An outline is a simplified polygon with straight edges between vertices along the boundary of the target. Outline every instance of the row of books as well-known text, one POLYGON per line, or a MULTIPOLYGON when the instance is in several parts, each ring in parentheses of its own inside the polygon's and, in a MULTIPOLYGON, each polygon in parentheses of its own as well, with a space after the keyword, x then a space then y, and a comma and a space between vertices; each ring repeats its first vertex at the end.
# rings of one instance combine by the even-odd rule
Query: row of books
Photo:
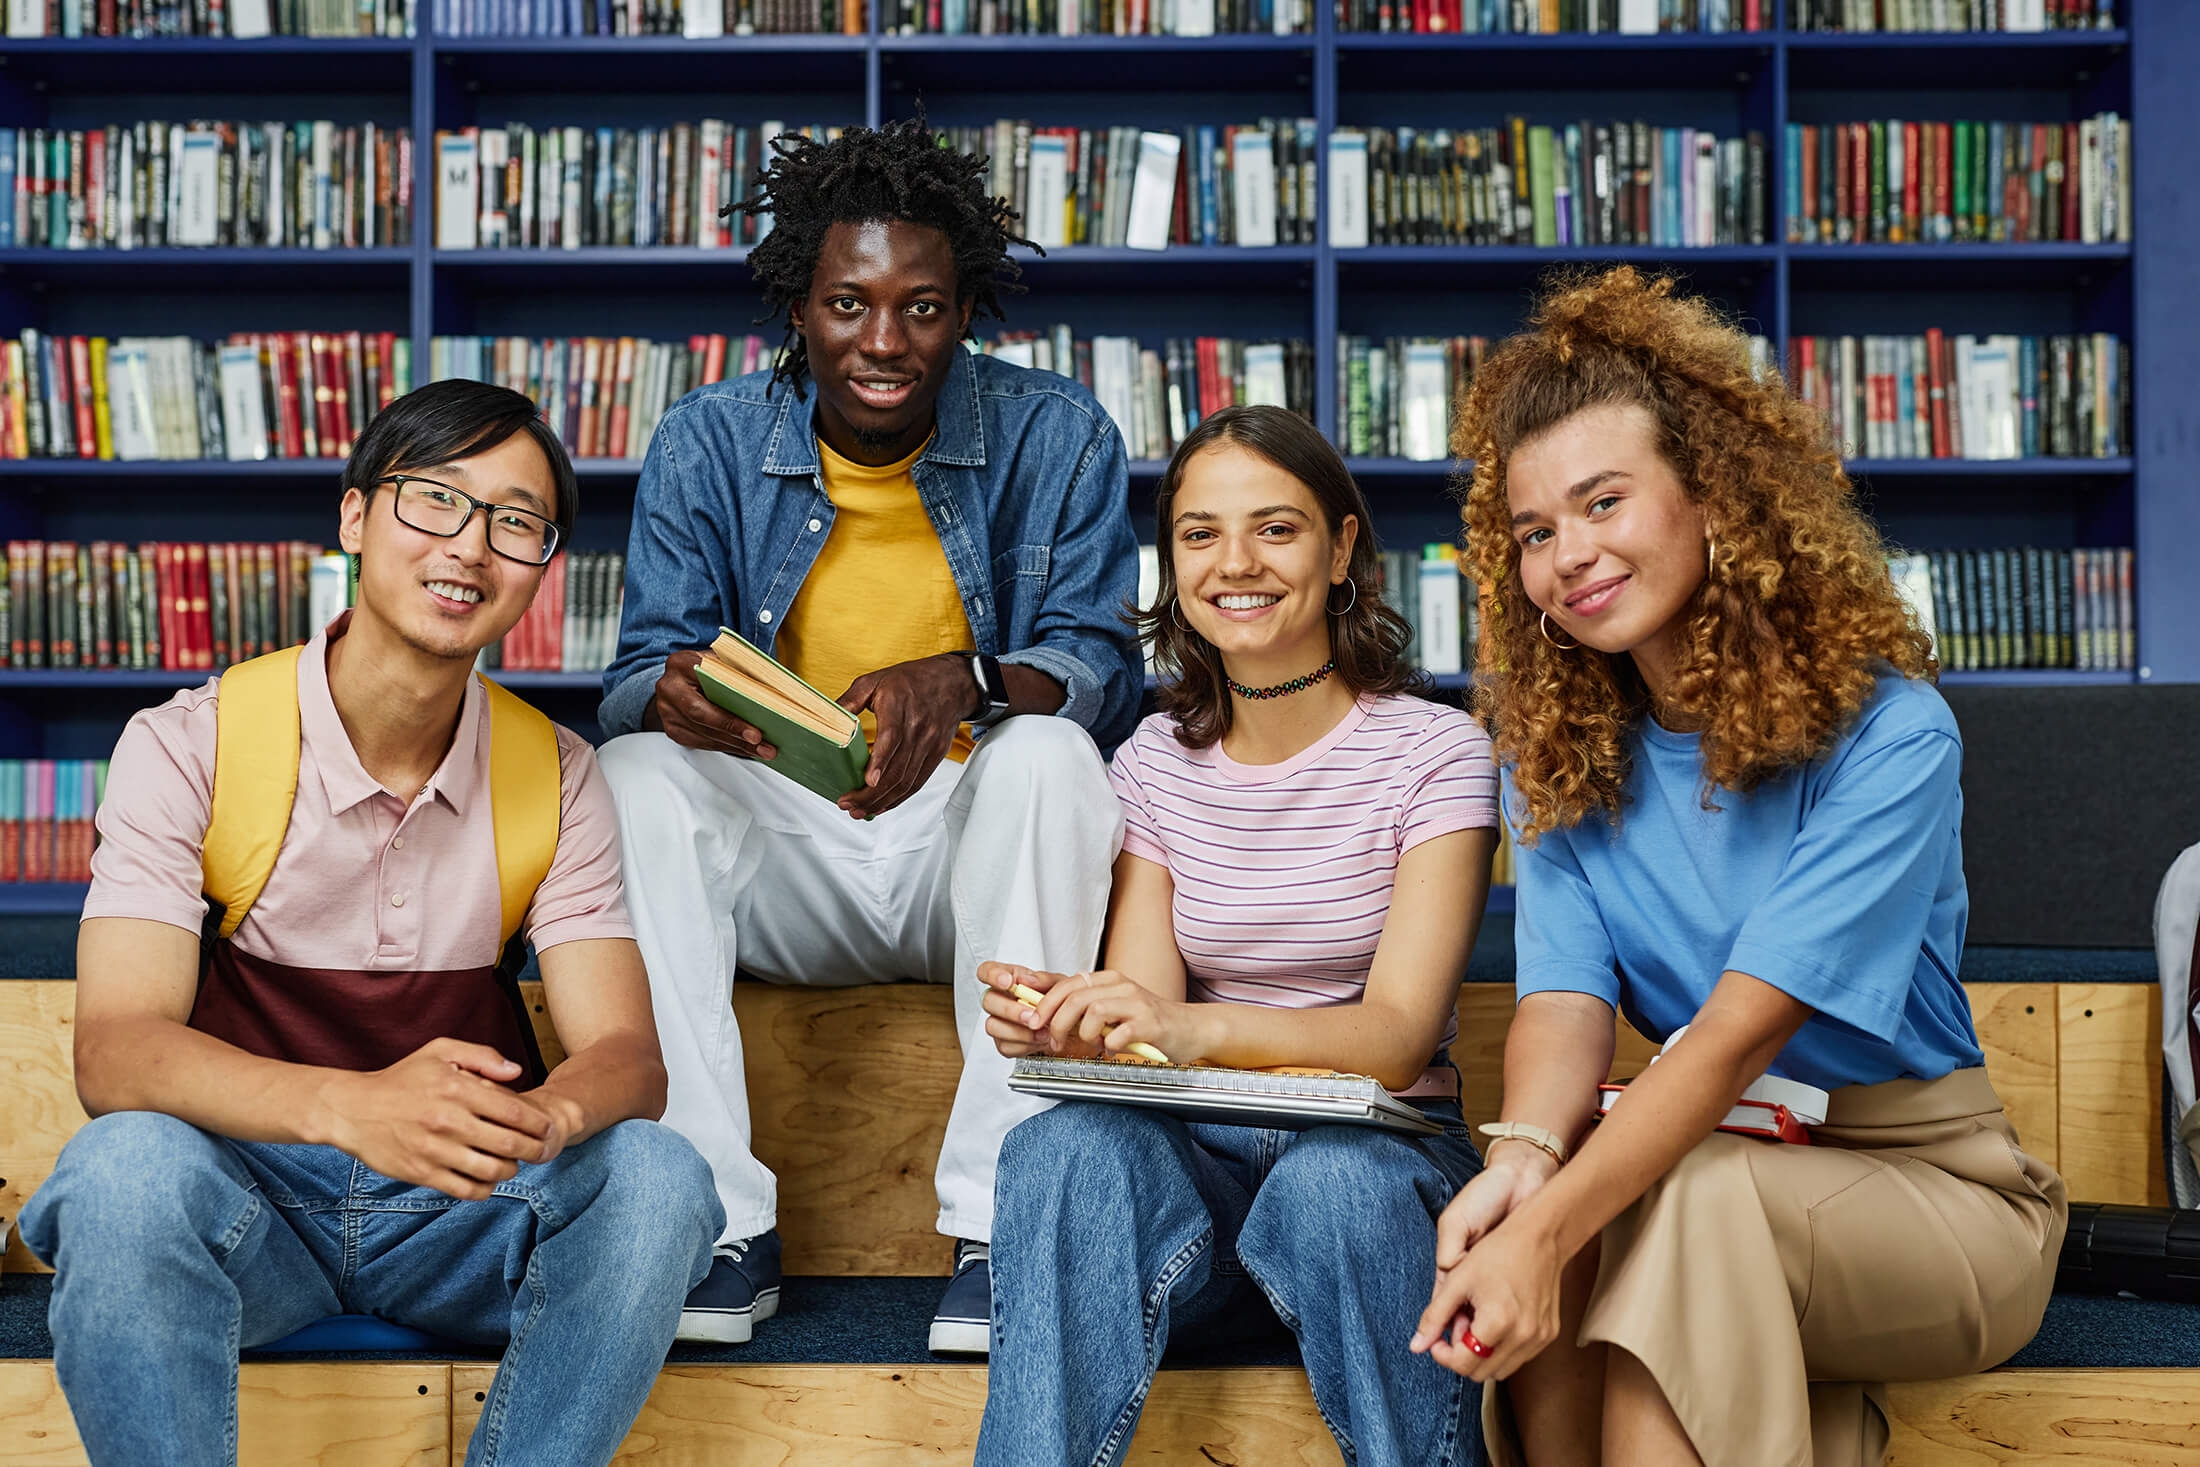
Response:
POLYGON ((1312 419, 1314 367, 1311 345, 1304 340, 1250 341, 1219 337, 1169 338, 1158 351, 1127 335, 1075 338, 1067 325, 1036 332, 1003 332, 975 349, 1014 363, 1068 375, 1091 390, 1116 423, 1130 459, 1165 459, 1201 419, 1225 407, 1242 404, 1280 405, 1312 419))
POLYGON ((223 246, 260 246, 322 249, 403 245, 411 241, 413 157, 410 129, 308 122, 150 121, 88 129, 0 128, 0 247, 75 249, 223 246))
MULTIPOLYGON (((769 216, 721 215, 721 211, 750 197, 770 139, 791 131, 785 123, 769 121, 753 126, 708 119, 655 128, 507 125, 436 132, 436 248, 450 250, 517 248, 578 249, 588 246, 684 246, 724 248, 753 244, 770 228, 769 216)), ((843 128, 818 124, 791 130, 822 141, 839 136, 843 128)))
POLYGON ((1578 246, 1608 244, 1692 247, 1766 242, 1767 158, 1761 134, 1722 139, 1707 130, 1656 127, 1639 122, 1532 125, 1517 115, 1496 127, 1424 130, 1409 128, 1339 129, 1330 137, 1331 245, 1394 244, 1578 246))
POLYGON ((568 672, 599 672, 608 665, 615 653, 622 609, 625 558, 622 552, 568 552, 551 561, 530 607, 496 647, 484 649, 479 664, 486 670, 568 672))
POLYGON ((2114 112, 2067 123, 1875 120, 1817 125, 1789 123, 1785 131, 1785 229, 1788 242, 2129 242, 2131 238, 2131 128, 2114 112))
POLYGON ((11 38, 61 37, 148 38, 188 36, 255 40, 273 35, 317 38, 408 37, 415 33, 410 0, 7 0, 7 35, 11 38))
POLYGON ((2118 457, 2132 451, 2129 432, 2130 364, 2128 346, 2114 335, 1992 336, 1951 335, 1935 328, 1920 336, 1798 337, 1789 340, 1789 379, 1795 392, 1825 412, 1845 455, 1873 458, 1950 458, 1994 460, 2040 457, 2118 457))
POLYGON ((429 380, 464 378, 497 383, 531 397, 573 457, 641 459, 665 410, 692 388, 776 364, 781 343, 758 335, 731 337, 713 333, 670 342, 631 337, 542 338, 506 337, 438 337, 431 339, 429 380))
POLYGON ((2114 28, 2117 23, 2117 0, 1788 0, 1792 26, 1798 30, 1866 32, 2037 32, 2046 30, 2114 28))
POLYGON ((433 13, 436 34, 450 36, 682 36, 698 38, 759 34, 864 34, 869 22, 864 0, 520 0, 436 0, 433 13))
POLYGON ((890 0, 881 25, 889 34, 1003 34, 1203 37, 1221 34, 1302 34, 1312 30, 1315 0, 890 0))
POLYGON ((1487 354, 1490 339, 1480 336, 1390 338, 1379 341, 1369 337, 1341 334, 1337 340, 1337 446, 1345 455, 1355 457, 1400 457, 1423 461, 1441 461, 1450 455, 1449 435, 1453 408, 1487 354))
POLYGON ((6 582, 0 586, 0 636, 7 648, 7 665, 14 668, 222 669, 235 662, 305 642, 348 604, 349 579, 345 557, 304 542, 257 543, 89 542, 8 541, 6 582))
POLYGON ((1161 248, 1168 244, 1263 246, 1315 242, 1317 209, 1315 120, 1301 117, 1160 133, 1127 126, 1096 129, 1036 128, 1026 121, 1001 120, 988 127, 947 129, 943 144, 991 158, 991 190, 1018 210, 1029 238, 1043 247, 1084 244, 1161 248))
POLYGON ((1627 34, 1756 32, 1773 28, 1773 0, 1337 0, 1337 21, 1339 30, 1452 34, 1550 34, 1583 33, 1627 34))
POLYGON ((0 883, 89 882, 94 844, 94 817, 105 792, 108 760, 0 760, 0 883))
MULTIPOLYGON (((1342 334, 1337 339, 1337 447, 1349 457, 1395 457, 1434 463, 1451 457, 1450 434, 1453 413, 1489 349, 1490 339, 1482 336, 1384 338, 1342 334)), ((1749 337, 1753 367, 1761 373, 1771 367, 1775 355, 1769 337, 1749 337)))
POLYGON ((183 337, 62 337, 28 329, 0 346, 0 457, 138 460, 343 458, 375 412, 411 388, 411 339, 389 332, 238 333, 219 345, 183 337))
POLYGON ((1924 627, 1933 634, 1937 657, 1945 670, 2022 669, 2130 670, 2137 665, 2132 549, 2128 547, 2063 549, 2030 547, 1912 552, 1890 557, 1890 571, 1924 627))

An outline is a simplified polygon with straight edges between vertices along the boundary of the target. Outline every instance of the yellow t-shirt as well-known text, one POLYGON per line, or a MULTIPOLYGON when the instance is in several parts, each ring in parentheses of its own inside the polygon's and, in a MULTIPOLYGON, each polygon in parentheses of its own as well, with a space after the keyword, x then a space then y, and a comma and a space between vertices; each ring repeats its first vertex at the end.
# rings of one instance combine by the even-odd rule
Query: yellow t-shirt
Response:
MULTIPOLYGON (((967 617, 942 545, 920 498, 911 470, 923 448, 894 464, 875 467, 849 461, 819 441, 823 485, 836 516, 809 575, 787 611, 775 644, 775 656, 798 676, 829 697, 838 698, 859 676, 907 661, 975 648, 967 617)), ((967 729, 959 729, 948 757, 960 763, 973 748, 967 729)), ((861 717, 867 739, 876 740, 875 718, 868 711, 861 717)))

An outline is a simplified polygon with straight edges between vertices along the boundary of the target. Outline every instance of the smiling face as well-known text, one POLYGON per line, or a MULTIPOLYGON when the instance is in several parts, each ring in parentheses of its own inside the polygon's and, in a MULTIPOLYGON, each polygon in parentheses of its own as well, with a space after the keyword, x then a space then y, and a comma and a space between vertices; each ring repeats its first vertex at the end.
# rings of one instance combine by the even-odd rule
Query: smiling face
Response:
POLYGON ((1609 403, 1579 411, 1514 451, 1506 466, 1507 494, 1524 587, 1536 610, 1548 614, 1551 634, 1611 654, 1632 654, 1654 694, 1673 664, 1686 609, 1707 575, 1706 528, 1702 510, 1687 497, 1676 470, 1657 449, 1657 423, 1647 408, 1609 403))
POLYGON ((824 235, 807 299, 790 311, 792 323, 804 339, 817 396, 818 431, 829 446, 845 457, 869 464, 891 464, 919 448, 933 429, 935 403, 968 324, 971 305, 957 300, 955 262, 947 234, 929 225, 876 220, 834 223, 824 235))
MULTIPOLYGON (((509 631, 531 603, 546 568, 513 561, 489 549, 487 516, 475 513, 455 537, 439 537, 413 528, 396 518, 397 487, 384 483, 369 498, 355 488, 345 494, 340 511, 340 543, 347 552, 360 555, 360 583, 355 617, 377 621, 404 643, 434 658, 469 659, 509 631)), ((548 459, 529 433, 521 432, 493 447, 445 464, 414 467, 403 471, 439 481, 485 502, 525 509, 553 518, 557 511, 555 484, 548 459)))
POLYGON ((1244 447, 1225 441, 1186 461, 1171 506, 1170 551, 1181 618, 1188 627, 1218 648, 1231 678, 1248 683, 1274 682, 1306 674, 1331 656, 1328 605, 1332 586, 1345 581, 1359 527, 1356 517, 1346 516, 1332 535, 1314 494, 1294 476, 1244 447))

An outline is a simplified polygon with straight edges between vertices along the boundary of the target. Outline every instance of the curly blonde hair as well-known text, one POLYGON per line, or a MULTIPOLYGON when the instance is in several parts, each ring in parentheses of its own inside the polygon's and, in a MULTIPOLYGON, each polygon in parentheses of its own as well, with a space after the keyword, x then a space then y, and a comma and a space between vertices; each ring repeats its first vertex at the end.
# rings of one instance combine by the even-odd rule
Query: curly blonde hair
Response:
POLYGON ((1524 842, 1597 813, 1617 823, 1629 770, 1626 734, 1650 702, 1631 657, 1551 644, 1524 589, 1506 494, 1511 455, 1579 410, 1613 404, 1642 406, 1656 422, 1657 446, 1707 520, 1710 573, 1687 609, 1682 661, 1657 710, 1665 723, 1700 730, 1707 809, 1719 788, 1745 794, 1778 772, 1821 755, 1870 694, 1882 662, 1915 679, 1938 675, 1929 639, 1891 581, 1882 537, 1857 503, 1824 419, 1774 375, 1753 374, 1746 337, 1701 300, 1676 297, 1673 282, 1625 267, 1559 279, 1547 287, 1527 330, 1504 342, 1476 376, 1459 412, 1454 450, 1474 464, 1463 494, 1467 547, 1487 607, 1477 660, 1478 706, 1490 725, 1498 759, 1512 770, 1524 842))

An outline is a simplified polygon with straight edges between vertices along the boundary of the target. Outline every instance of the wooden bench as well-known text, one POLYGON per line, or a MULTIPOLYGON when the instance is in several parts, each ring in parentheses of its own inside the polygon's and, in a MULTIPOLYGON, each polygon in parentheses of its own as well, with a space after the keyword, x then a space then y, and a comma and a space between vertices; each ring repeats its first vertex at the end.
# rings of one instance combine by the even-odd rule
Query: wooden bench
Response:
MULTIPOLYGON (((931 1170, 959 1067, 947 991, 922 985, 801 990, 752 986, 738 992, 758 1155, 779 1174, 786 1269, 791 1276, 944 1275, 949 1246, 936 1232, 931 1170)), ((901 1364, 744 1363, 734 1351, 728 1363, 668 1365, 620 1460, 887 1467, 967 1459, 985 1392, 984 1367, 916 1358, 901 1364)), ((2060 1165, 2076 1198, 2137 1203, 2161 1201, 2157 994, 2146 985, 1976 984, 1969 990, 1990 1069, 2028 1148, 2060 1165)), ((2014 1462, 2172 1464, 2200 1458, 2200 1371, 2027 1369, 1897 1387, 1895 1463, 1907 1467, 2014 1462)), ((241 1382, 241 1459, 248 1463, 458 1464, 494 1367, 487 1361, 248 1362, 241 1382)), ((1137 1462, 1275 1464, 1338 1462, 1300 1371, 1283 1366, 1164 1370, 1131 1451, 1137 1462)), ((69 1073, 73 985, 65 981, 0 981, 0 1213, 11 1220, 83 1118, 69 1073)), ((73 1464, 84 1460, 48 1359, 0 1360, 0 1463, 73 1464)), ((1461 990, 1459 1060, 1470 1121, 1495 1116, 1510 987, 1475 983, 1461 990)), ((1623 1027, 1617 1074, 1638 1072, 1652 1047, 1623 1027)), ((39 1267, 16 1241, 5 1258, 10 1273, 39 1267)), ((549 1058, 558 1054, 537 994, 530 995, 549 1058)))

